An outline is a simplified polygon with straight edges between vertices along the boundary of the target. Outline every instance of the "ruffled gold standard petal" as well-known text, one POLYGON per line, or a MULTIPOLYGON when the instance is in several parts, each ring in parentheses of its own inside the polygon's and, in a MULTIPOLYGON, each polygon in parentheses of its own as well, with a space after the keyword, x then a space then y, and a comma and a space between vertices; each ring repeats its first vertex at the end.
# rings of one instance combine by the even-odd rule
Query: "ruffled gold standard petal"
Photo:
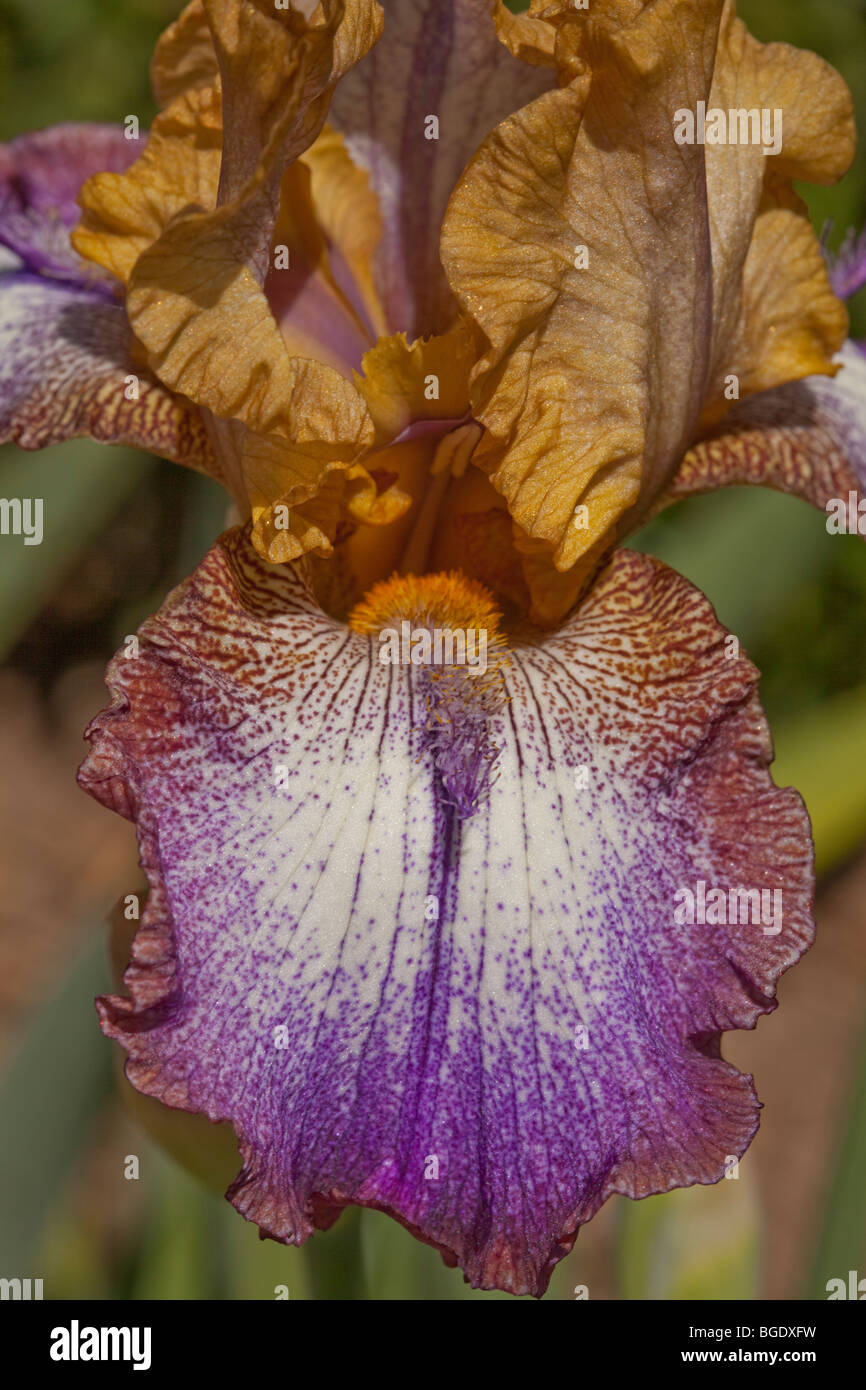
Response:
MULTIPOLYGON (((223 472, 242 506, 253 506, 257 543, 270 534, 280 558, 286 558, 288 534, 297 535, 296 522, 287 523, 285 536, 275 537, 272 508, 309 502, 332 468, 351 468, 373 440, 373 429, 362 397, 339 370, 294 351, 280 332, 264 289, 285 170, 319 133, 334 83, 377 36, 379 8, 368 0, 324 4, 310 22, 295 10, 281 11, 252 0, 207 0, 203 7, 219 64, 224 143, 215 132, 216 158, 221 154, 217 191, 211 166, 207 201, 182 188, 177 204, 163 209, 164 227, 145 228, 145 248, 134 237, 125 243, 129 320, 160 380, 213 417, 212 431, 225 457, 223 472)), ((173 187, 172 165, 186 156, 172 123, 178 108, 199 110, 215 99, 217 86, 195 85, 178 95, 161 120, 153 159, 158 175, 140 160, 133 172, 158 203, 161 184, 173 187)), ((157 86, 173 91, 167 70, 187 41, 193 51, 188 80, 205 84, 209 73, 199 10, 191 8, 159 55, 157 86)), ((88 205, 93 223, 111 221, 115 210, 93 197, 88 205)), ((304 189, 291 187, 297 197, 293 229, 303 235, 304 189)), ((128 186, 112 190, 121 204, 130 200, 128 186)), ((98 254, 102 248, 90 241, 83 249, 98 254)))
POLYGON ((638 0, 600 0, 584 12, 539 0, 519 19, 496 10, 502 40, 530 61, 555 64, 564 87, 521 111, 487 140, 452 198, 443 235, 443 258, 454 290, 491 344, 474 373, 471 404, 489 433, 474 455, 508 503, 537 622, 556 622, 574 605, 608 548, 639 525, 690 443, 730 409, 732 376, 740 397, 815 373, 830 373, 846 327, 845 311, 832 292, 816 239, 790 179, 834 183, 850 164, 853 150, 852 100, 842 79, 821 59, 783 44, 759 45, 738 20, 732 0, 710 6, 693 0, 647 5, 638 0), (737 119, 736 143, 677 143, 673 126, 682 111, 697 113, 699 100, 737 119), (740 124, 768 107, 774 119, 774 153, 741 138, 740 124), (707 397, 697 417, 695 394, 707 397))
POLYGON ((232 230, 244 245, 248 259, 262 281, 272 226, 279 206, 279 185, 283 170, 309 147, 322 128, 335 84, 375 43, 381 31, 382 11, 376 0, 323 0, 309 21, 297 9, 276 10, 270 0, 203 0, 214 40, 222 81, 225 138, 219 200, 221 205, 237 204, 232 230))
POLYGON ((83 215, 70 240, 81 256, 103 267, 127 284, 137 260, 162 234, 178 214, 192 209, 209 210, 216 206, 222 146, 221 106, 218 87, 201 86, 181 93, 154 120, 144 152, 125 174, 99 173, 87 181, 79 195, 83 215))
POLYGON ((178 19, 165 30, 157 42, 150 67, 150 80, 155 99, 161 107, 167 107, 174 98, 191 89, 217 85, 219 69, 210 28, 202 0, 193 0, 184 9, 178 19))
POLYGON ((449 205, 442 241, 443 262, 459 301, 491 342, 472 379, 473 412, 490 433, 474 456, 504 495, 514 519, 532 539, 544 542, 559 569, 569 569, 642 497, 656 491, 684 453, 698 418, 708 370, 712 310, 710 253, 701 147, 674 144, 672 112, 709 96, 721 1, 661 0, 623 26, 587 19, 583 57, 591 64, 566 87, 544 95, 501 125, 485 143, 462 180, 449 205), (589 509, 585 526, 573 525, 577 505, 589 509))
POLYGON ((749 111, 772 111, 780 149, 766 156, 761 143, 743 142, 705 145, 714 284, 713 370, 702 424, 717 420, 726 410, 725 377, 737 374, 741 397, 814 372, 832 372, 831 359, 845 339, 846 315, 834 297, 804 206, 789 187, 792 179, 832 185, 847 171, 853 157, 855 136, 851 95, 841 77, 819 56, 783 43, 759 44, 736 16, 734 0, 725 0, 709 107, 737 114, 738 120, 749 111))

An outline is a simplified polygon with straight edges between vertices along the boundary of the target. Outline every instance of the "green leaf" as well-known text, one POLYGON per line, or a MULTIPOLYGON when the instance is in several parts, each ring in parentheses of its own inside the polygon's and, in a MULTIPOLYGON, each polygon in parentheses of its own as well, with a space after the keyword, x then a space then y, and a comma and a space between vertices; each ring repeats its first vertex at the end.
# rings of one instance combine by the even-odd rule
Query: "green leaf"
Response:
POLYGON ((109 986, 103 934, 76 960, 57 994, 40 1010, 0 1082, 0 1271, 5 1276, 28 1277, 52 1209, 93 1129, 112 1087, 111 1050, 99 1030, 92 1000, 109 986))
POLYGON ((684 501, 637 534, 629 546, 652 554, 696 585, 712 603, 720 620, 750 651, 763 638, 788 604, 792 588, 806 571, 818 583, 834 556, 833 541, 816 512, 799 499, 768 490, 738 487, 684 501))
POLYGON ((152 1183, 146 1234, 139 1256, 130 1296, 134 1300, 213 1300, 224 1296, 225 1264, 217 1210, 220 1199, 206 1189, 159 1150, 146 1145, 139 1156, 143 1173, 152 1183))
POLYGON ((364 1210, 361 1214, 361 1246, 369 1298, 377 1300, 415 1301, 514 1300, 506 1293, 470 1289, 459 1269, 446 1267, 439 1252, 415 1238, 395 1220, 376 1210, 364 1210))
POLYGON ((866 780, 859 772, 866 764, 866 687, 861 686, 825 701, 820 705, 788 720, 778 721, 774 733, 777 757, 771 771, 778 786, 793 786, 803 797, 812 821, 818 873, 826 873, 861 845, 866 834, 866 780))
POLYGON ((846 1131, 840 1146, 823 1216, 822 1226, 806 1296, 815 1299, 827 1299, 827 1281, 836 1278, 844 1279, 847 1291, 849 1270, 857 1270, 857 1280, 866 1277, 866 1121, 866 1032, 864 1034, 858 1070, 854 1083, 846 1131))
POLYGON ((697 1186, 636 1201, 621 1198, 617 1266, 621 1298, 628 1300, 751 1300, 756 1297, 759 1247, 758 1204, 746 1167, 739 1166, 739 1178, 724 1179, 713 1186, 697 1186))
POLYGON ((313 1298, 310 1270, 310 1257, 316 1237, 302 1247, 287 1246, 269 1239, 260 1239, 257 1227, 240 1216, 225 1200, 220 1218, 225 1227, 225 1243, 227 1254, 228 1282, 227 1297, 247 1301, 256 1300, 273 1301, 283 1297, 282 1290, 286 1290, 289 1301, 305 1301, 313 1298))
POLYGON ((0 496, 7 498, 30 498, 43 500, 43 539, 40 545, 25 545, 23 536, 0 536, 0 657, 8 651, 28 627, 86 547, 97 538, 107 522, 130 495, 156 460, 132 450, 102 446, 88 440, 75 440, 31 454, 8 445, 0 453, 0 496))

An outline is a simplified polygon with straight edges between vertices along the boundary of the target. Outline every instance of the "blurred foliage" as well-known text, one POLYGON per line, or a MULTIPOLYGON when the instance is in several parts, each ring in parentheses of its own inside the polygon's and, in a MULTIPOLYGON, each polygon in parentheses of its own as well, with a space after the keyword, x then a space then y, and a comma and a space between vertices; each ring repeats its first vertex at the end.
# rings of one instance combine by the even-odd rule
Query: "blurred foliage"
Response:
POLYGON ((866 1029, 864 1029, 860 1059, 849 1107, 846 1126, 838 1147, 835 1166, 828 1184, 826 1206, 814 1262, 805 1296, 815 1299, 827 1298, 827 1280, 847 1276, 850 1270, 856 1270, 860 1279, 866 1266, 866 1128, 866 1029))
POLYGON ((176 0, 62 0, 0 0, 0 87, 5 95, 0 118, 0 138, 6 139, 27 130, 62 121, 89 120, 121 123, 125 114, 138 114, 142 127, 148 124, 155 110, 148 83, 148 60, 157 36, 182 8, 176 0))
MULTIPOLYGON (((97 1129, 118 1124, 107 1049, 96 1028, 89 1000, 104 983, 98 948, 75 962, 62 988, 37 1017, 0 1084, 0 1271, 45 1271, 50 1297, 273 1299, 280 1284, 295 1298, 487 1299, 507 1296, 472 1293, 433 1251, 377 1212, 350 1212, 301 1252, 264 1241, 225 1202, 196 1183, 138 1130, 139 1180, 123 1179, 123 1153, 97 1129), (100 1160, 108 1166, 98 1199, 118 1228, 110 1244, 82 1194, 89 1170, 100 1160)), ((702 587, 763 673, 762 695, 777 737, 777 780, 799 786, 813 815, 820 867, 831 868, 864 843, 866 802, 862 776, 866 739, 866 547, 854 537, 828 537, 822 516, 798 501, 768 493, 737 490, 680 504, 635 539, 702 587)), ((78 441, 34 458, 8 448, 0 452, 0 492, 17 496, 22 470, 28 469, 28 491, 61 500, 43 547, 5 549, 0 556, 0 644, 12 649, 12 663, 50 682, 66 664, 92 654, 105 658, 195 563, 223 525, 225 501, 214 485, 162 463, 78 441)), ((154 39, 181 6, 170 0, 0 0, 0 139, 65 120, 119 121, 134 113, 145 127, 154 113, 146 71, 154 39)), ((627 1298, 750 1297, 755 1293, 761 1220, 743 1180, 618 1205, 617 1271, 620 1296, 627 1298)), ((866 128, 866 0, 740 0, 740 10, 759 39, 786 39, 822 53, 845 75, 855 94, 861 130, 866 128)), ((865 1214, 862 1176, 866 1159, 866 1068, 853 1100, 815 1261, 811 1295, 822 1298, 827 1269, 863 1268, 865 1214)), ((832 245, 866 219, 866 163, 862 160, 836 189, 803 188, 817 229, 833 221, 832 245)), ((548 1298, 570 1298, 582 1267, 581 1243, 555 1274, 548 1298)), ((866 338, 866 294, 851 308, 854 331, 866 338)))
POLYGON ((735 1175, 709 1187, 697 1186, 651 1197, 637 1203, 621 1203, 618 1210, 619 1224, 618 1260, 620 1297, 630 1300, 750 1300, 756 1298, 759 1267, 759 1218, 757 1198, 746 1166, 731 1169, 735 1175))
POLYGON ((47 1228, 54 1215, 52 1205, 63 1193, 65 1184, 111 1091, 111 1058, 96 1027, 93 1008, 82 1003, 105 991, 108 981, 102 942, 96 941, 73 965, 57 993, 47 1001, 0 1084, 0 1255, 4 1272, 28 1271, 37 1252, 43 1222, 47 1228))
POLYGON ((0 450, 0 476, 4 496, 50 499, 50 505, 44 508, 42 544, 38 545, 8 544, 0 548, 0 659, 21 638, 82 553, 99 537, 120 507, 135 492, 143 477, 156 466, 156 460, 127 448, 103 449, 88 440, 79 439, 29 455, 11 446, 0 450))

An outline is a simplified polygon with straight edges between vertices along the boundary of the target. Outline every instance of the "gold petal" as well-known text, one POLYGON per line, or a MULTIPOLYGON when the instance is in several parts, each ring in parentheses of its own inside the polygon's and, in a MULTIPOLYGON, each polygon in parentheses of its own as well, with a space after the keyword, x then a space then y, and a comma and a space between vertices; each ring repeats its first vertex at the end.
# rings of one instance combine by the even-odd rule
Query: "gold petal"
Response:
POLYGON ((472 336, 466 325, 459 320, 449 332, 409 344, 403 332, 380 340, 363 357, 363 376, 355 372, 355 384, 368 406, 379 442, 394 439, 416 419, 460 419, 469 413, 468 378, 476 356, 472 336))
POLYGON ((343 496, 343 503, 348 514, 358 522, 375 526, 391 525, 406 513, 412 504, 412 498, 394 482, 380 491, 376 480, 364 466, 356 465, 345 473, 345 490, 343 496))
POLYGON ((380 492, 374 479, 361 464, 347 469, 340 463, 328 465, 324 471, 317 460, 305 460, 296 450, 290 454, 282 440, 263 441, 257 436, 243 452, 247 491, 252 501, 252 541, 261 555, 273 563, 282 563, 308 553, 329 555, 341 518, 372 526, 390 525, 410 509, 412 498, 395 485, 380 492), (286 484, 290 469, 294 479, 283 493, 276 490, 286 484))
POLYGON ((638 17, 647 0, 593 0, 576 10, 575 0, 532 0, 527 11, 513 14, 501 0, 494 0, 494 20, 499 37, 513 55, 534 66, 551 66, 557 69, 561 84, 571 80, 582 70, 585 60, 584 51, 591 38, 588 22, 602 23, 610 30, 632 24, 638 17))
POLYGON ((498 36, 514 57, 536 66, 555 66, 554 52, 556 37, 556 30, 535 12, 540 8, 536 0, 532 1, 528 12, 514 13, 507 8, 502 0, 494 0, 494 19, 498 36))
POLYGON ((523 531, 553 552, 557 569, 569 569, 639 498, 652 495, 671 474, 694 432, 708 371, 711 289, 702 149, 676 146, 672 137, 672 112, 709 96, 721 0, 659 0, 627 25, 584 22, 584 51, 592 68, 562 89, 544 95, 502 124, 484 144, 451 199, 442 242, 443 260, 453 288, 492 345, 473 373, 473 413, 489 430, 473 459, 487 470, 523 531), (586 527, 571 524, 578 504, 589 509, 586 527))
POLYGON ((558 570, 549 551, 540 543, 527 536, 517 525, 513 524, 513 544, 520 558, 521 570, 530 598, 528 616, 532 622, 542 627, 556 627, 565 615, 573 611, 609 548, 609 539, 604 535, 592 545, 568 571, 558 570))
POLYGON ((300 161, 309 169, 311 178, 311 196, 317 220, 326 237, 343 258, 361 295, 364 307, 376 337, 387 334, 387 324, 380 298, 374 283, 373 258, 382 236, 382 221, 378 200, 371 187, 368 173, 353 162, 342 137, 336 130, 326 127, 300 161))
POLYGON ((760 45, 737 18, 733 1, 642 4, 642 0, 595 0, 585 13, 562 1, 536 0, 519 20, 495 12, 503 41, 530 61, 555 63, 561 86, 506 122, 486 141, 452 198, 441 246, 452 287, 491 344, 473 376, 472 408, 488 430, 474 457, 509 503, 537 621, 555 621, 578 598, 608 546, 640 522, 692 439, 727 410, 726 377, 737 374, 742 395, 815 372, 831 372, 847 321, 829 286, 819 249, 789 179, 834 182, 849 165, 853 148, 852 101, 843 81, 822 60, 784 44, 760 45), (698 101, 746 115, 751 108, 782 110, 781 141, 773 155, 754 144, 671 144, 674 115, 684 108, 696 113, 698 101), (577 247, 587 247, 588 270, 578 271, 577 247), (707 246, 712 249, 712 296, 708 294, 707 246), (695 398, 710 393, 696 413, 695 398))
POLYGON ((196 87, 182 93, 154 120, 144 152, 125 174, 101 173, 85 181, 78 198, 84 215, 70 237, 80 255, 99 264, 126 283, 139 256, 157 240, 175 216, 188 209, 209 209, 216 206, 221 154, 222 134, 219 92, 209 87, 196 87))
POLYGON ((158 39, 150 67, 150 79, 155 99, 161 108, 169 105, 176 97, 193 88, 217 86, 219 79, 219 70, 211 32, 201 0, 193 0, 185 8, 177 20, 168 27, 158 39))
MULTIPOLYGON (((268 527, 278 504, 294 510, 312 499, 331 471, 350 468, 373 440, 373 428, 363 399, 336 369, 291 354, 278 329, 262 287, 270 258, 271 231, 277 216, 283 171, 319 132, 334 82, 377 36, 379 9, 372 0, 324 0, 309 23, 297 10, 277 11, 263 0, 203 0, 220 67, 226 135, 217 209, 176 215, 159 240, 137 259, 126 300, 130 321, 160 379, 223 422, 220 438, 231 441, 236 494, 245 492, 260 531, 268 527)), ((322 256, 321 236, 304 209, 303 197, 296 203, 293 229, 315 262, 322 256)), ((314 544, 314 525, 300 527, 295 520, 291 544, 314 544)))
POLYGON ((343 480, 340 474, 333 472, 319 482, 316 493, 307 501, 290 508, 287 504, 262 509, 254 508, 251 538, 257 551, 272 563, 283 563, 300 559, 304 554, 331 555, 332 541, 339 518, 343 487, 343 480))
POLYGON ((131 323, 160 379, 220 418, 238 420, 257 433, 279 435, 307 447, 319 444, 326 454, 334 442, 359 446, 373 439, 364 403, 354 388, 337 372, 314 361, 290 356, 262 291, 250 270, 238 262, 229 208, 210 215, 194 215, 178 219, 154 247, 140 258, 134 270, 126 303, 131 323))
MULTIPOLYGON (((851 96, 840 76, 816 55, 781 43, 762 45, 754 39, 736 15, 734 0, 726 0, 720 31, 717 61, 708 107, 729 111, 767 110, 781 113, 781 145, 778 154, 766 156, 760 143, 706 144, 706 174, 712 241, 714 293, 713 368, 705 421, 715 419, 724 410, 723 381, 745 354, 756 357, 762 350, 760 339, 772 325, 774 340, 790 335, 788 347, 773 344, 778 367, 789 369, 804 338, 796 323, 799 287, 804 315, 814 315, 814 298, 825 299, 828 287, 819 284, 817 241, 809 253, 806 229, 789 216, 770 215, 764 228, 755 228, 756 220, 788 200, 782 182, 794 178, 829 184, 841 178, 853 159, 855 137, 851 96), (775 297, 787 299, 787 312, 780 322, 756 311, 750 301, 756 283, 770 280, 770 264, 761 266, 764 249, 782 257, 772 263, 775 297)), ((822 349, 823 367, 816 363, 817 340, 813 335, 801 369, 793 362, 793 376, 829 368, 830 358, 840 345, 837 329, 830 329, 822 349)), ((741 394, 789 379, 758 376, 759 386, 741 379, 741 394)), ((840 315, 827 306, 817 312, 822 321, 840 323, 840 315)))
POLYGON ((382 27, 382 10, 375 0, 323 0, 310 21, 295 9, 276 10, 271 0, 203 0, 212 31, 222 80, 225 145, 220 180, 220 204, 248 204, 246 217, 238 217, 235 228, 261 281, 265 269, 260 260, 269 247, 270 231, 278 211, 281 172, 308 148, 322 128, 335 84, 376 42, 382 27))
POLYGON ((701 421, 701 430, 720 420, 730 408, 730 397, 725 395, 726 383, 733 373, 741 398, 812 374, 834 374, 833 358, 845 341, 848 319, 844 304, 832 292, 827 269, 805 205, 789 186, 767 180, 742 273, 738 320, 723 345, 723 356, 710 389, 701 421))

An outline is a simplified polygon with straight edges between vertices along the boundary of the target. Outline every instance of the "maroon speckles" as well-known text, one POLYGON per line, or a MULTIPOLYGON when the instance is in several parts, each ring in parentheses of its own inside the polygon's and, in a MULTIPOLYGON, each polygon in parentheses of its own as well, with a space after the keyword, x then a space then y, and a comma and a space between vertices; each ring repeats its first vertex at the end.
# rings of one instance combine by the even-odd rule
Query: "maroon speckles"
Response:
POLYGON ((857 344, 849 341, 836 359, 842 366, 836 376, 813 376, 746 398, 730 410, 714 435, 698 444, 686 454, 665 500, 671 502, 685 496, 737 484, 765 485, 802 497, 823 511, 832 498, 846 498, 850 489, 862 493, 866 487, 866 356, 857 344))
POLYGON ((766 768, 770 748, 748 661, 727 662, 712 609, 685 581, 638 553, 617 552, 575 619, 536 647, 517 648, 504 669, 509 716, 500 720, 497 779, 472 815, 462 819, 437 790, 435 762, 416 721, 417 699, 407 671, 383 673, 366 643, 320 613, 295 570, 265 566, 239 529, 222 537, 193 576, 142 629, 138 661, 115 660, 108 675, 116 704, 94 722, 82 782, 97 798, 135 814, 151 893, 126 979, 131 997, 101 1000, 104 1030, 127 1048, 129 1079, 148 1095, 234 1124, 243 1167, 229 1195, 240 1211, 276 1238, 299 1243, 346 1201, 379 1206, 456 1259, 473 1283, 539 1293, 577 1230, 612 1191, 637 1195, 721 1177, 727 1155, 742 1153, 758 1122, 752 1083, 718 1056, 720 1030, 749 1026, 771 1006, 776 979, 810 941, 811 860, 806 817, 796 794, 775 789, 766 768), (736 928, 675 925, 672 912, 676 888, 694 878, 785 887, 785 929, 774 938, 736 928), (302 639, 313 654, 302 684, 289 654, 302 639), (268 772, 279 761, 291 766, 290 784, 278 786, 268 772), (574 766, 588 768, 586 785, 575 785, 574 766))

